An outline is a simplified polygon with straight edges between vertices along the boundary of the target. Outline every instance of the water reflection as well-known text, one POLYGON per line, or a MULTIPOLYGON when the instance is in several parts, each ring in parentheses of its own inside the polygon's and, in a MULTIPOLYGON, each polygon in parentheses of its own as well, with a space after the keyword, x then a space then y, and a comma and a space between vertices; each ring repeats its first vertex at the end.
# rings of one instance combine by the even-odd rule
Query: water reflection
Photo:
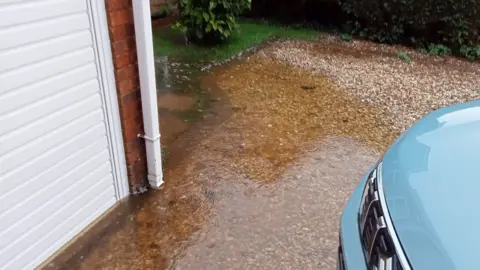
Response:
POLYGON ((170 75, 169 62, 169 57, 167 56, 159 56, 155 58, 156 74, 157 78, 156 83, 157 81, 157 89, 161 91, 164 90, 166 91, 170 89, 172 84, 170 75))

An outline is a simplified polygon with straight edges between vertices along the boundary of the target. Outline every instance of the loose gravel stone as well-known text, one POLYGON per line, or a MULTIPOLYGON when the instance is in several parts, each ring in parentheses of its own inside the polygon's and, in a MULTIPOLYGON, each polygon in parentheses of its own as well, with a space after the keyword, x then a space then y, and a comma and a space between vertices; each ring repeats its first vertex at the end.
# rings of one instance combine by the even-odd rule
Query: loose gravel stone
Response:
POLYGON ((364 102, 376 105, 389 113, 394 128, 399 131, 403 131, 427 113, 438 108, 456 103, 478 99, 480 91, 480 64, 466 61, 451 57, 444 58, 428 56, 404 47, 380 45, 365 41, 341 42, 334 36, 326 36, 318 42, 294 41, 279 41, 262 50, 258 54, 264 57, 272 58, 326 76, 331 79, 348 94, 358 98, 364 102), (395 54, 400 51, 405 52, 413 59, 410 63, 400 60, 395 54))

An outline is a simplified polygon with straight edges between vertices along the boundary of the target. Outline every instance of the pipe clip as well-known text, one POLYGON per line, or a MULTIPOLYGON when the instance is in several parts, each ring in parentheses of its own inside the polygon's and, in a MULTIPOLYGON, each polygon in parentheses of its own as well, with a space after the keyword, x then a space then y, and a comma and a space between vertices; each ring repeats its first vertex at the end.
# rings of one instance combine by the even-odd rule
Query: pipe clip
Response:
POLYGON ((160 134, 157 136, 153 138, 150 137, 146 135, 138 134, 137 137, 139 137, 151 142, 155 142, 159 140, 160 138, 160 134))

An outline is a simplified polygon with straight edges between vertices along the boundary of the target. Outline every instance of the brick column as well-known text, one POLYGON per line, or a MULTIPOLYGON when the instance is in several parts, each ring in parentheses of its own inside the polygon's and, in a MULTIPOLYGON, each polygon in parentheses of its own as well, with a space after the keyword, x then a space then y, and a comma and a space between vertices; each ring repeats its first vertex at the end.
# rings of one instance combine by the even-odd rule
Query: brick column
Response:
POLYGON ((105 0, 107 12, 107 20, 108 22, 116 84, 124 143, 126 155, 127 169, 131 192, 136 193, 142 191, 147 184, 147 167, 145 149, 145 145, 143 139, 137 137, 137 134, 143 134, 143 122, 139 81, 137 58, 135 44, 135 35, 133 19, 132 0, 105 0))

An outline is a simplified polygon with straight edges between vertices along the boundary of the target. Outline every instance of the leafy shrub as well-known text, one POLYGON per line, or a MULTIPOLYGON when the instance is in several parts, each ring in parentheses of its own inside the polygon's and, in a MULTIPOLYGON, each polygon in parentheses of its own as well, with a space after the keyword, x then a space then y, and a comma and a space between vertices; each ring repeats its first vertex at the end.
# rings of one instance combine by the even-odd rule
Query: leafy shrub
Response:
POLYGON ((174 24, 174 28, 179 29, 183 32, 190 41, 204 43, 217 43, 230 37, 237 25, 235 17, 250 7, 250 0, 179 0, 178 5, 178 9, 180 13, 178 21, 174 24))
POLYGON ((460 49, 460 53, 467 58, 471 60, 480 59, 480 45, 471 46, 463 45, 460 49))
POLYGON ((396 54, 398 58, 408 63, 412 62, 411 61, 411 58, 408 53, 404 52, 397 52, 397 54, 396 54))
POLYGON ((348 42, 352 40, 352 36, 350 34, 344 33, 342 34, 341 35, 341 39, 344 41, 348 42))
POLYGON ((392 44, 397 43, 411 45, 422 48, 428 53, 440 55, 446 55, 451 53, 460 54, 471 59, 480 58, 480 0, 252 0, 252 12, 253 16, 272 18, 285 22, 312 20, 325 25, 338 27, 342 26, 345 32, 379 42, 392 44))
POLYGON ((430 44, 428 47, 427 52, 432 55, 442 56, 446 56, 451 54, 451 49, 444 45, 440 44, 430 44))
POLYGON ((433 45, 428 51, 443 55, 450 52, 449 48, 456 52, 460 52, 462 46, 466 54, 472 55, 476 53, 472 49, 467 50, 465 46, 471 48, 480 43, 480 5, 477 0, 360 0, 339 0, 342 8, 349 18, 349 23, 352 31, 373 40, 386 43, 405 43, 423 47, 429 44, 445 44, 443 45, 433 45))

